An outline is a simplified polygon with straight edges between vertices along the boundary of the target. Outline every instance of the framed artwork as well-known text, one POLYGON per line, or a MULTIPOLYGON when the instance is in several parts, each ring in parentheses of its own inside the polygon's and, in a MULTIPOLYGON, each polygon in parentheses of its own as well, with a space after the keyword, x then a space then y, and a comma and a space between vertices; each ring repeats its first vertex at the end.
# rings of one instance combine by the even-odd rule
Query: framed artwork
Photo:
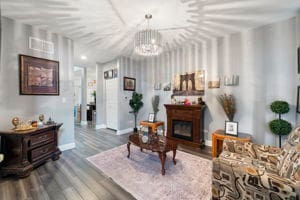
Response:
POLYGON ((125 77, 124 78, 123 85, 123 89, 127 91, 135 91, 136 89, 136 80, 135 78, 125 77))
POLYGON ((19 61, 20 91, 20 95, 59 95, 59 62, 57 61, 40 58, 24 55, 19 55, 19 61))
POLYGON ((163 91, 171 91, 171 83, 166 83, 165 85, 164 83, 163 91))
POLYGON ((191 73, 179 74, 174 75, 173 80, 173 95, 176 96, 200 96, 204 95, 205 89, 205 71, 203 70, 199 70, 191 73))
POLYGON ((111 79, 113 78, 113 70, 109 70, 108 73, 108 78, 111 79))
POLYGON ((113 78, 117 78, 118 76, 118 69, 116 68, 114 69, 113 70, 113 78))
POLYGON ((239 84, 239 76, 237 75, 233 75, 231 76, 224 76, 224 86, 238 86, 239 84))
POLYGON ((298 47, 298 74, 300 74, 300 47, 298 47))
POLYGON ((296 110, 297 108, 297 113, 300 113, 300 86, 298 86, 297 91, 297 105, 296 108, 297 106, 296 110))
POLYGON ((154 121, 155 116, 154 113, 150 113, 148 117, 148 122, 149 122, 153 123, 154 121))
POLYGON ((227 135, 238 136, 238 122, 229 121, 225 121, 225 134, 227 135))
POLYGON ((218 81, 208 81, 208 88, 211 89, 216 88, 220 88, 220 80, 216 80, 218 81))
POLYGON ((113 70, 108 70, 104 72, 104 79, 111 79, 116 77, 118 76, 115 76, 114 72, 115 74, 114 70, 116 69, 111 69, 113 70))

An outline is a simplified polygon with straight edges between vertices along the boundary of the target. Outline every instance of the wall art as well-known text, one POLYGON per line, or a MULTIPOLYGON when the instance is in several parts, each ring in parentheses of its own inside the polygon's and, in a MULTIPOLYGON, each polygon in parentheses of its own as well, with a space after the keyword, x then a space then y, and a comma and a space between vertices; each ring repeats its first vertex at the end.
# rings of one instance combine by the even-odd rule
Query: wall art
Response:
POLYGON ((136 89, 136 80, 135 78, 125 77, 124 76, 123 85, 123 89, 127 91, 135 91, 136 89))
POLYGON ((165 84, 164 83, 163 90, 164 91, 171 91, 171 83, 170 82, 165 84))
POLYGON ((216 80, 218 81, 208 81, 208 88, 211 89, 216 88, 220 88, 220 80, 216 80))
POLYGON ((59 95, 59 62, 57 61, 40 58, 35 57, 26 55, 19 55, 19 65, 20 87, 20 94, 23 95, 59 95))
POLYGON ((195 96, 204 95, 205 87, 205 74, 204 70, 198 70, 198 71, 191 73, 180 74, 176 74, 173 79, 173 95, 178 96, 195 96))
POLYGON ((297 91, 297 106, 296 107, 297 113, 300 113, 300 86, 298 86, 297 91))
POLYGON ((298 74, 300 74, 300 47, 298 47, 298 74))
POLYGON ((154 86, 154 90, 161 90, 161 83, 155 83, 154 86))
POLYGON ((224 76, 224 86, 238 86, 239 84, 239 76, 237 75, 233 75, 231 76, 224 76))

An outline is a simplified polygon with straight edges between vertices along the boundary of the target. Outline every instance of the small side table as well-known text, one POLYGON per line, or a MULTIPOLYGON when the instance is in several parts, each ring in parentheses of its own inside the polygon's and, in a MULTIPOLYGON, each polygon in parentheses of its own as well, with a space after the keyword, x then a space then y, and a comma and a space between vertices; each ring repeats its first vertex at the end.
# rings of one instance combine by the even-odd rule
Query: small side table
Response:
POLYGON ((140 125, 145 126, 149 128, 149 132, 151 133, 155 133, 157 132, 157 128, 160 126, 162 126, 162 127, 165 132, 165 128, 164 123, 163 121, 157 121, 152 123, 152 122, 145 121, 141 121, 140 124, 140 125))
POLYGON ((226 135, 224 132, 224 130, 217 130, 213 133, 212 134, 212 157, 218 157, 218 155, 222 152, 223 144, 223 140, 227 138, 233 140, 238 140, 244 142, 250 142, 251 140, 251 136, 250 134, 242 133, 238 133, 238 137, 229 135, 226 135))

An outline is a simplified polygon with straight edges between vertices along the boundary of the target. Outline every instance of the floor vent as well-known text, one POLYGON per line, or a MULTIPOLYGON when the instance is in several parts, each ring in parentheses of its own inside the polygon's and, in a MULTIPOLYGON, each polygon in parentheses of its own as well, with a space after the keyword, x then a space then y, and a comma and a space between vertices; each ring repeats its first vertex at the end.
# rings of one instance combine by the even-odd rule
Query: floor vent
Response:
POLYGON ((50 54, 54 54, 54 46, 53 42, 42 40, 38 38, 33 37, 29 37, 29 47, 30 49, 46 53, 50 54))

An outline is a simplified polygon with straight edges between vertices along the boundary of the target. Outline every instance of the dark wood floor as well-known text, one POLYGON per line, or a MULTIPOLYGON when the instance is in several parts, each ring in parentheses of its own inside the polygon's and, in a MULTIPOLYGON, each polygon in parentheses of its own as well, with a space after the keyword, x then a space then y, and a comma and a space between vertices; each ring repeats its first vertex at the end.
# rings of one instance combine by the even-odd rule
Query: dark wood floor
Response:
MULTIPOLYGON (((135 198, 116 184, 116 183, 87 161, 86 158, 101 152, 123 144, 127 143, 128 135, 116 136, 113 131, 105 130, 99 130, 95 131, 92 127, 82 126, 76 126, 75 131, 76 148, 71 150, 65 151, 63 153, 58 161, 50 161, 34 170, 29 177, 22 179, 18 179, 11 177, 0 179, 0 200, 32 200, 39 200, 48 199, 59 200, 64 199, 75 200, 79 199, 90 200, 98 199, 105 200, 113 200, 120 199, 124 200, 129 199, 133 199, 135 198)), ((206 158, 211 159, 210 148, 200 149, 192 149, 180 147, 181 150, 206 158)))

